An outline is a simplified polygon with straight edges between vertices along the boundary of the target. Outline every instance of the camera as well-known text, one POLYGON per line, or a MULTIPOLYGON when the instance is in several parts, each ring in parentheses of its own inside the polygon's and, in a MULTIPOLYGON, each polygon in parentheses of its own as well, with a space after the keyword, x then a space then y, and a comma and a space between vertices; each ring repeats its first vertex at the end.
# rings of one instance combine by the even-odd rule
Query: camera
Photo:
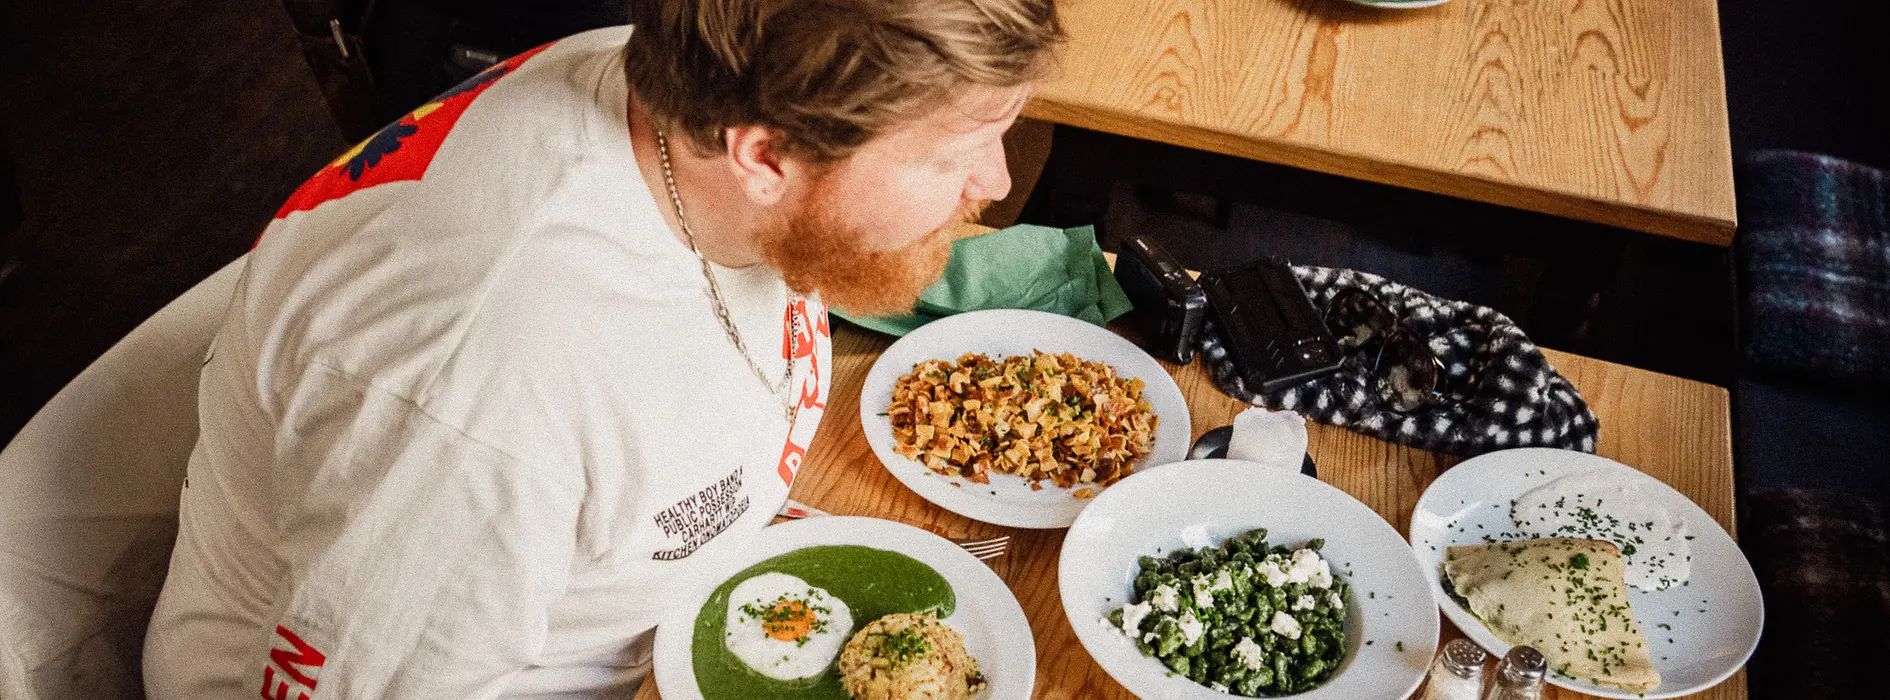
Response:
POLYGON ((1145 348, 1156 358, 1184 365, 1192 361, 1195 354, 1195 342, 1207 316, 1208 299, 1202 288, 1176 260, 1145 234, 1135 234, 1123 240, 1114 273, 1116 279, 1135 307, 1129 314, 1129 322, 1142 336, 1145 348))
POLYGON ((1237 372, 1249 390, 1269 392, 1329 375, 1337 371, 1344 357, 1316 308, 1296 279, 1289 264, 1284 259, 1272 258, 1202 276, 1200 282, 1237 372))

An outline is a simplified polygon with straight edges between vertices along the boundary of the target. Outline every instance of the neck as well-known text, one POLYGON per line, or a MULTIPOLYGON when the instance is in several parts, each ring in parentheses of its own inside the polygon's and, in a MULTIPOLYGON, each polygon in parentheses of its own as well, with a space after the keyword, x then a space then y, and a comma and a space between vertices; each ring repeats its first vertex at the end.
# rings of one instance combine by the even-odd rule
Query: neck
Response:
POLYGON ((687 233, 671 198, 657 141, 658 136, 648 112, 634 94, 629 97, 628 110, 630 137, 640 172, 672 234, 686 246, 691 244, 691 232, 695 249, 706 259, 726 267, 745 267, 761 262, 761 255, 754 241, 765 213, 744 195, 724 162, 724 154, 701 155, 685 135, 667 134, 670 170, 688 222, 687 233))

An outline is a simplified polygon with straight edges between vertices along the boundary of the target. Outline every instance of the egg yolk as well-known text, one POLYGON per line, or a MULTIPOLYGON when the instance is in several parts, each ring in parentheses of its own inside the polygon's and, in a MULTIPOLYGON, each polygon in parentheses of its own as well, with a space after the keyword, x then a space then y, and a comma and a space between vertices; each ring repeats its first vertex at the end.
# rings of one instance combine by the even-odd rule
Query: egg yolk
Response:
POLYGON ((796 600, 784 600, 775 603, 765 614, 763 623, 764 631, 772 638, 783 641, 796 641, 808 635, 815 625, 816 615, 803 602, 796 600))

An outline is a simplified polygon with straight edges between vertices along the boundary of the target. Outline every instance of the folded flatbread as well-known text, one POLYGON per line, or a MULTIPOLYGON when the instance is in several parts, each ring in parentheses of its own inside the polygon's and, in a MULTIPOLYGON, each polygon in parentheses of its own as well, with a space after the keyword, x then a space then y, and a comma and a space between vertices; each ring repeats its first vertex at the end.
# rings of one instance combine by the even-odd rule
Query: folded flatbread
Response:
POLYGON ((1443 570, 1452 589, 1494 634, 1509 644, 1532 646, 1543 654, 1552 673, 1574 680, 1639 692, 1656 688, 1662 680, 1651 661, 1647 643, 1636 622, 1627 597, 1622 554, 1615 544, 1602 540, 1548 538, 1448 548, 1443 570))

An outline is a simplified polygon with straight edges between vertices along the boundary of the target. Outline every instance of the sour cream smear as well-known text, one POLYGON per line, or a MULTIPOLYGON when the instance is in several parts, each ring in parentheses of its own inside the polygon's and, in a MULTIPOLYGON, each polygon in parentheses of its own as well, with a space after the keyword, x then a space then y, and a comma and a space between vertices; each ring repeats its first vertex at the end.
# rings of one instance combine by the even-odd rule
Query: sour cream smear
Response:
POLYGON ((1624 555, 1626 584, 1644 591, 1659 591, 1685 583, 1690 575, 1691 551, 1686 521, 1644 495, 1636 486, 1601 471, 1570 474, 1530 490, 1512 502, 1510 516, 1516 527, 1527 536, 1537 538, 1562 537, 1607 540, 1619 547, 1624 555))

